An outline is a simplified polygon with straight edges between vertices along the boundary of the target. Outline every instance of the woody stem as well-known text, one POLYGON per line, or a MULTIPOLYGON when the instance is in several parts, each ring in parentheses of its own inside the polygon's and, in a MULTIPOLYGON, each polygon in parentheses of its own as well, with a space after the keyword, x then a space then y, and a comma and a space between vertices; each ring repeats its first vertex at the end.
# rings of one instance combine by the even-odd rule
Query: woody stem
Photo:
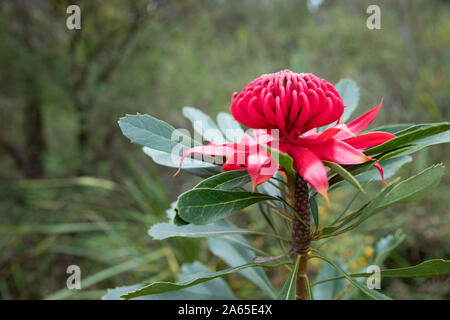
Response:
POLYGON ((294 192, 293 205, 296 214, 294 214, 292 224, 292 250, 294 261, 296 260, 297 256, 301 256, 296 285, 297 295, 301 300, 307 300, 308 296, 307 291, 307 283, 304 276, 307 274, 307 255, 310 248, 311 239, 310 216, 310 210, 308 188, 307 184, 300 174, 297 173, 296 178, 294 192))

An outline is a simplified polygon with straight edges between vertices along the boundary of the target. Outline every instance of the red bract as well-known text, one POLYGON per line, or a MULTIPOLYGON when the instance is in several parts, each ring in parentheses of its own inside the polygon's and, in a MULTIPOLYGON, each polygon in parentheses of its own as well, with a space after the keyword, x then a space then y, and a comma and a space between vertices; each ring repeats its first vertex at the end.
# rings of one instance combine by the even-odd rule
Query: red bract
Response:
POLYGON ((185 158, 193 154, 199 154, 220 157, 225 157, 226 160, 223 165, 223 171, 229 171, 234 170, 247 169, 252 180, 253 190, 256 186, 269 180, 279 168, 279 164, 266 150, 261 144, 267 144, 273 141, 273 137, 264 131, 259 130, 255 130, 250 134, 245 133, 240 143, 227 143, 222 145, 218 145, 211 143, 205 146, 200 146, 192 148, 183 153, 180 162, 180 169, 182 163, 185 158))
MULTIPOLYGON (((210 144, 190 149, 183 154, 180 164, 188 156, 195 153, 224 157, 226 161, 222 168, 226 171, 247 168, 252 180, 253 187, 270 179, 280 166, 260 144, 266 144, 290 155, 294 160, 295 169, 315 190, 324 196, 327 201, 328 177, 323 161, 329 161, 344 165, 352 165, 372 161, 371 157, 364 155, 363 150, 381 144, 396 136, 386 132, 371 132, 359 135, 376 117, 381 107, 382 103, 348 124, 337 124, 320 133, 316 128, 340 120, 343 110, 342 99, 331 84, 310 74, 295 74, 288 70, 276 74, 264 75, 249 84, 232 102, 232 112, 235 118, 243 124, 257 129, 245 135, 240 143, 229 143, 221 145, 210 144), (300 103, 296 96, 305 99, 300 103), (273 131, 268 129, 276 129, 276 135, 272 135, 273 131), (273 108, 272 101, 275 105, 275 113, 273 108)), ((379 163, 373 165, 379 170, 384 182, 383 172, 379 163)))
POLYGON ((231 112, 236 120, 248 127, 260 129, 279 129, 282 136, 286 138, 302 134, 313 128, 324 126, 339 120, 343 113, 344 107, 342 99, 332 84, 312 74, 295 73, 289 70, 284 70, 277 73, 263 75, 251 82, 239 93, 234 93, 232 97, 231 112))
MULTIPOLYGON (((300 137, 286 141, 280 142, 283 149, 293 157, 297 170, 310 185, 327 199, 328 180, 326 170, 322 160, 329 161, 344 165, 351 165, 363 163, 372 160, 372 158, 364 154, 363 150, 383 143, 395 137, 395 135, 385 132, 371 132, 364 134, 356 135, 370 124, 376 116, 381 106, 381 104, 348 124, 338 124, 320 133, 315 129, 311 130, 300 137)), ((384 176, 381 166, 377 163, 373 165, 379 170, 384 183, 384 176)))

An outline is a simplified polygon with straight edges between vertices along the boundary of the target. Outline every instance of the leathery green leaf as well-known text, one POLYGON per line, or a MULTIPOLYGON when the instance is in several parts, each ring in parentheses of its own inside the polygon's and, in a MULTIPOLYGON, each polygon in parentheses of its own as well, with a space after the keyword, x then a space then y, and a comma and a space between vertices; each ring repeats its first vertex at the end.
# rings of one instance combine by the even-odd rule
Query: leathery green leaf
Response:
POLYGON ((186 288, 191 287, 204 282, 214 279, 218 278, 243 270, 247 268, 260 267, 276 267, 285 264, 287 262, 274 264, 275 263, 252 263, 232 268, 230 268, 214 272, 200 272, 187 275, 184 279, 180 281, 175 283, 171 282, 154 282, 134 291, 125 294, 121 296, 121 298, 128 299, 160 293, 169 292, 186 288))
POLYGON ((265 194, 246 192, 222 190, 203 188, 195 188, 184 193, 178 198, 177 207, 178 214, 184 221, 195 224, 203 225, 220 220, 238 211, 258 202, 269 200, 279 200, 279 199, 265 194))
POLYGON ((298 255, 293 269, 282 288, 280 292, 276 298, 278 300, 296 300, 296 281, 301 257, 302 256, 298 255))

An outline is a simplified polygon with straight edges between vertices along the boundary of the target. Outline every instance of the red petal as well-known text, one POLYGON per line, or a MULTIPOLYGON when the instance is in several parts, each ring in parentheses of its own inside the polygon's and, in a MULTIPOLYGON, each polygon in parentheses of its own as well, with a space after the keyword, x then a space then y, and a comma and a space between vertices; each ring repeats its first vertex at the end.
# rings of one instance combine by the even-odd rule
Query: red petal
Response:
POLYGON ((356 149, 348 144, 339 140, 331 139, 324 142, 309 145, 308 148, 313 152, 318 155, 320 159, 330 161, 341 164, 357 164, 369 161, 371 159, 365 155, 360 151, 356 149))
POLYGON ((256 141, 259 144, 263 144, 261 143, 267 144, 272 141, 274 140, 274 138, 271 133, 272 133, 270 130, 266 129, 254 129, 256 130, 252 130, 251 134, 255 137, 256 141))
POLYGON ((224 171, 228 171, 244 169, 246 167, 241 166, 237 164, 234 157, 229 157, 225 162, 223 166, 222 167, 224 171))
POLYGON ((390 133, 384 132, 369 132, 371 133, 364 134, 354 137, 343 140, 342 141, 348 144, 357 149, 362 150, 370 147, 379 145, 396 137, 396 136, 390 133))
POLYGON ((184 159, 189 156, 196 153, 199 154, 214 156, 227 156, 225 157, 233 156, 233 158, 235 154, 241 154, 244 152, 228 147, 230 146, 222 145, 219 146, 212 143, 205 146, 199 146, 191 148, 184 152, 181 157, 180 160, 179 168, 175 174, 176 176, 181 169, 181 166, 184 159))
POLYGON ((270 157, 269 155, 265 155, 260 153, 261 154, 255 154, 249 155, 247 161, 248 171, 252 181, 252 190, 254 190, 256 186, 269 180, 275 173, 278 169, 278 165, 275 160, 270 157))
POLYGON ((257 101, 258 99, 257 97, 253 97, 249 102, 247 111, 249 116, 251 117, 252 121, 253 122, 258 124, 258 127, 264 127, 268 126, 268 123, 267 123, 265 118, 260 114, 258 112, 255 108, 254 105, 257 101))
POLYGON ((286 126, 284 117, 280 102, 280 98, 277 96, 275 101, 276 105, 276 120, 278 127, 285 136, 286 134, 286 130, 285 128, 286 126))
POLYGON ((316 128, 314 128, 304 133, 305 138, 306 137, 313 136, 318 134, 318 129, 316 128))
POLYGON ((231 112, 235 119, 243 124, 248 127, 255 128, 261 127, 249 116, 247 109, 248 107, 248 104, 247 106, 248 101, 244 101, 245 98, 242 98, 235 100, 231 107, 231 112))
POLYGON ((341 123, 334 126, 333 128, 337 128, 341 130, 333 137, 336 139, 341 140, 346 139, 351 137, 355 137, 356 135, 351 131, 350 130, 346 124, 341 123))
POLYGON ((274 104, 274 100, 272 95, 271 93, 267 93, 264 100, 264 106, 263 108, 265 117, 268 122, 272 125, 276 125, 276 116, 272 109, 271 104, 274 104))
POLYGON ((385 180, 384 173, 382 168, 380 164, 378 163, 376 163, 372 165, 376 168, 377 168, 381 176, 382 180, 385 185, 388 185, 386 181, 385 180))
POLYGON ((356 134, 365 129, 376 117, 382 105, 383 101, 383 99, 382 98, 380 104, 358 118, 354 120, 347 125, 350 130, 355 134, 356 134))
MULTIPOLYGON (((299 100, 298 103, 301 104, 302 108, 300 112, 297 117, 297 118, 292 126, 292 134, 295 134, 297 130, 293 130, 293 128, 302 128, 302 126, 304 126, 310 115, 311 109, 310 103, 308 99, 308 96, 303 92, 302 91, 299 95, 299 99, 301 98, 301 101, 299 100)), ((317 97, 317 95, 313 90, 314 97, 317 97)))
POLYGON ((289 117, 288 119, 290 124, 293 124, 297 117, 300 110, 300 105, 298 99, 298 94, 296 90, 293 90, 292 95, 292 106, 289 113, 289 117))
POLYGON ((289 153, 295 160, 295 164, 301 176, 319 193, 328 201, 327 191, 328 187, 328 179, 326 169, 324 165, 320 159, 316 154, 309 150, 302 147, 297 146, 290 148, 289 153))
POLYGON ((329 119, 335 117, 334 113, 336 112, 333 107, 332 101, 330 97, 325 97, 325 95, 321 89, 317 89, 321 94, 322 100, 324 100, 323 105, 322 111, 312 119, 308 122, 308 126, 311 127, 320 127, 330 123, 333 121, 328 121, 329 119))
POLYGON ((342 130, 342 129, 336 127, 332 127, 326 130, 317 137, 318 142, 320 141, 324 141, 332 138, 342 130))
POLYGON ((280 85, 280 101, 281 109, 283 114, 283 118, 286 119, 287 119, 289 112, 286 99, 286 94, 285 87, 282 85, 280 85))

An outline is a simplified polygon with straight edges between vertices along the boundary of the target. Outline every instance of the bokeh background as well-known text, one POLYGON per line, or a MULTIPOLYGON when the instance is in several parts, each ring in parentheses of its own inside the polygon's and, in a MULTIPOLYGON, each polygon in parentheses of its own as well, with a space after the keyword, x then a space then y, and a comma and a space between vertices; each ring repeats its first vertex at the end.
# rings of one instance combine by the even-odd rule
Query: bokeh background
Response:
MULTIPOLYGON (((165 211, 179 193, 198 181, 187 174, 172 177, 173 171, 156 165, 135 145, 122 136, 116 121, 126 113, 147 113, 164 120, 179 128, 191 128, 180 112, 183 106, 194 106, 213 116, 222 111, 228 111, 231 95, 259 75, 287 68, 297 72, 311 72, 334 83, 343 78, 353 78, 361 87, 360 114, 384 99, 384 106, 375 124, 437 122, 449 120, 450 82, 450 2, 442 0, 355 1, 351 0, 298 1, 290 0, 180 0, 112 1, 2 0, 0 7, 0 299, 78 298, 95 300, 104 294, 106 288, 136 283, 149 278, 161 280, 174 279, 182 263, 199 260, 213 268, 221 268, 221 261, 209 254, 202 240, 178 240, 154 241, 146 234, 150 225, 165 219, 165 211), (66 292, 66 267, 71 264, 80 265, 84 290, 66 292), (66 29, 66 6, 76 3, 81 7, 81 31, 66 29), (381 30, 366 29, 366 9, 372 3, 381 7, 381 30)), ((370 244, 400 227, 407 235, 406 241, 387 259, 386 266, 403 267, 433 258, 450 258, 450 240, 449 208, 450 179, 447 173, 439 187, 418 203, 395 207, 361 230, 347 235, 327 250, 331 255, 349 261, 349 268, 360 269, 371 255, 370 244)), ((450 299, 450 278, 442 277, 428 280, 383 280, 384 291, 396 299, 450 299)), ((438 161, 448 165, 449 146, 441 144, 414 155, 414 161, 403 167, 399 174, 406 177, 438 161)), ((233 276, 228 279, 240 298, 258 297, 257 289, 245 279, 233 276)), ((333 195, 337 207, 340 200, 351 196, 344 191, 333 195)), ((284 275, 273 275, 274 284, 282 284, 284 275)), ((325 217, 334 211, 321 206, 320 214, 325 217)), ((265 246, 264 239, 255 238, 255 243, 265 246)))

